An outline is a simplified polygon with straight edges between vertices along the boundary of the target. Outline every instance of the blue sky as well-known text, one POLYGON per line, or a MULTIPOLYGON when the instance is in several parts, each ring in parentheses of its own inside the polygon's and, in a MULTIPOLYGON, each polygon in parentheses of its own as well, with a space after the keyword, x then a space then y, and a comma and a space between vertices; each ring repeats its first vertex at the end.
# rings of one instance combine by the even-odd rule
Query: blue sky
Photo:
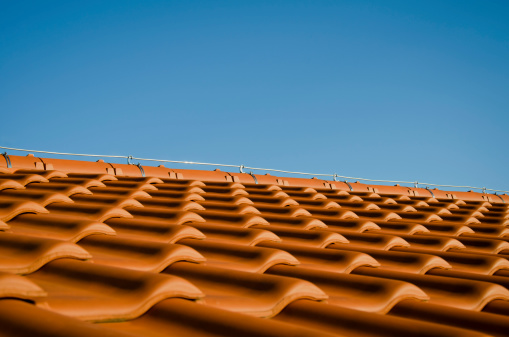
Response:
POLYGON ((509 3, 505 1, 109 1, 0 1, 0 146, 83 153, 132 155, 141 157, 225 163, 382 179, 415 180, 446 184, 464 184, 509 190, 507 142, 509 119, 509 3))

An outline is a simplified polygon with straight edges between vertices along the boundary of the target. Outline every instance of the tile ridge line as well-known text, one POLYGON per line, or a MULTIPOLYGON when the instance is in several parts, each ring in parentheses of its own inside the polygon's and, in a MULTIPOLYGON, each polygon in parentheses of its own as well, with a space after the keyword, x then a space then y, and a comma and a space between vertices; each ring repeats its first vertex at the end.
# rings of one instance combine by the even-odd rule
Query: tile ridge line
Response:
MULTIPOLYGON (((478 187, 466 185, 453 185, 437 184, 414 181, 388 180, 380 179, 372 179, 355 177, 339 175, 335 173, 334 174, 312 173, 274 169, 253 167, 242 165, 224 164, 186 161, 182 161, 162 159, 155 159, 135 157, 131 155, 108 155, 86 154, 71 153, 50 151, 34 150, 16 148, 0 146, 1 149, 16 151, 41 153, 50 154, 72 156, 94 157, 103 158, 121 158, 126 159, 129 165, 137 165, 130 162, 134 160, 175 163, 181 164, 198 165, 239 168, 240 173, 247 173, 242 170, 245 169, 293 174, 300 175, 332 177, 334 181, 338 181, 337 178, 356 180, 367 181, 372 182, 391 183, 414 184, 414 188, 419 188, 418 185, 426 186, 425 189, 429 189, 428 186, 462 188, 468 188, 481 190, 484 195, 488 191, 493 191, 495 195, 499 192, 509 193, 507 190, 500 190, 483 187, 478 187)), ((10 162, 7 152, 2 153, 8 163, 10 162)), ((142 166, 138 162, 138 167, 142 166)))

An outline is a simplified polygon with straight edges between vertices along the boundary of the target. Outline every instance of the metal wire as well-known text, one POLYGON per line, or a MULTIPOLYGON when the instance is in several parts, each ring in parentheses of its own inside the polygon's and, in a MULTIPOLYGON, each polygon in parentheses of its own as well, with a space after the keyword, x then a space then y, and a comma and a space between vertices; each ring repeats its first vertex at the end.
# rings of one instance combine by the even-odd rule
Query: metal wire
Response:
POLYGON ((458 188, 467 188, 481 190, 483 194, 487 191, 509 193, 509 191, 504 190, 490 189, 485 187, 481 187, 453 185, 448 185, 428 183, 413 181, 386 180, 376 179, 371 179, 338 175, 334 173, 335 174, 312 173, 262 168, 253 167, 242 165, 222 164, 201 162, 183 161, 159 159, 141 158, 132 156, 110 155, 81 154, 73 153, 67 153, 50 151, 32 150, 15 148, 0 146, 1 149, 17 151, 61 155, 90 157, 113 158, 121 158, 127 160, 128 164, 132 164, 132 160, 150 161, 164 163, 174 163, 181 164, 200 165, 222 167, 229 167, 238 168, 242 174, 244 169, 247 169, 261 171, 266 171, 283 173, 301 175, 313 176, 332 177, 336 182, 336 178, 341 178, 351 180, 355 180, 373 182, 389 183, 408 184, 413 184, 416 188, 418 185, 427 186, 445 187, 458 188))

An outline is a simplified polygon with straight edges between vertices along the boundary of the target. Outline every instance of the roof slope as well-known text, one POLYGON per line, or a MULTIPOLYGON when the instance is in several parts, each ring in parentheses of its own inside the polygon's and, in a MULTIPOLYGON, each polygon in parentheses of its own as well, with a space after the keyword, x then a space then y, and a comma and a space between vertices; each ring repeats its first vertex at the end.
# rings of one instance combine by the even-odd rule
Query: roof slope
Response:
POLYGON ((11 167, 0 163, 0 336, 167 336, 395 336, 505 336, 509 328, 509 211, 507 196, 333 182, 314 179, 285 178, 213 171, 175 170, 162 167, 147 167, 43 158, 10 156, 11 167))

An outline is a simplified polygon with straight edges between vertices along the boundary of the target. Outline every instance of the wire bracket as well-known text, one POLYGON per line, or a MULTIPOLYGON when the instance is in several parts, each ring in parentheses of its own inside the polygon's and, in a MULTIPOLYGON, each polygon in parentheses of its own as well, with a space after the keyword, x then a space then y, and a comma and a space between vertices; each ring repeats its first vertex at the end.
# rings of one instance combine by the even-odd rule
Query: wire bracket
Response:
POLYGON ((258 181, 256 177, 251 170, 249 173, 253 178, 255 182, 255 184, 258 184, 258 181))
POLYGON ((8 152, 5 152, 1 154, 5 157, 5 159, 7 164, 7 168, 12 168, 12 165, 9 157, 7 153, 8 152))
POLYGON ((139 162, 136 166, 138 167, 143 177, 145 177, 145 173, 143 168, 141 164, 139 162))
POLYGON ((426 185, 426 190, 428 190, 428 191, 431 195, 434 199, 435 197, 435 196, 431 189, 427 186, 426 185))

